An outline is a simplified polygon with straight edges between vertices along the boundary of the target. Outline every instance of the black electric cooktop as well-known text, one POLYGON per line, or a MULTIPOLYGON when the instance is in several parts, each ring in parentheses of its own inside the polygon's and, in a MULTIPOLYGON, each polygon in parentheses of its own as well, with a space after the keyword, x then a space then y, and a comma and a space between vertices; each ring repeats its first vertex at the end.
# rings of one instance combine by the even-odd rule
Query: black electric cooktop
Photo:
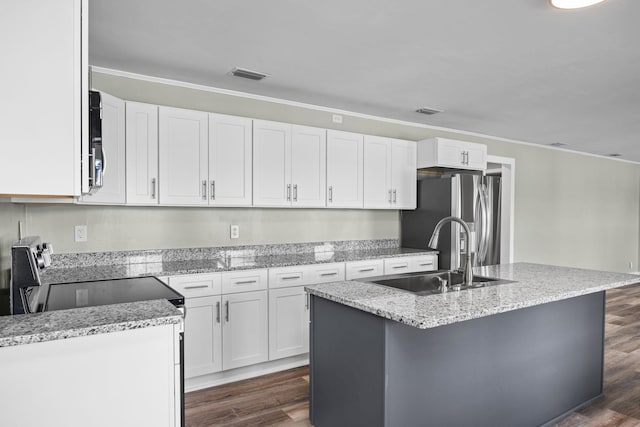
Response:
POLYGON ((155 277, 141 277, 137 278, 131 278, 82 282, 50 284, 43 312, 75 308, 161 299, 165 299, 177 306, 184 306, 184 297, 155 277))

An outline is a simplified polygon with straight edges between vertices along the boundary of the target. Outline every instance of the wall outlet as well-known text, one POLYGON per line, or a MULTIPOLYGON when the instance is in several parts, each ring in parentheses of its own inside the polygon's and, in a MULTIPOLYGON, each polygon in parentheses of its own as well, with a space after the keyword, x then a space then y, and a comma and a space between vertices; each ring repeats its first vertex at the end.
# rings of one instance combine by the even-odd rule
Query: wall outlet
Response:
POLYGON ((87 226, 85 225, 75 225, 74 230, 75 242, 87 242, 87 226))
POLYGON ((333 113, 332 118, 333 123, 341 124, 343 120, 343 116, 338 114, 334 114, 333 113))
POLYGON ((239 225, 231 225, 230 228, 230 238, 233 239, 237 239, 241 236, 240 235, 239 225))

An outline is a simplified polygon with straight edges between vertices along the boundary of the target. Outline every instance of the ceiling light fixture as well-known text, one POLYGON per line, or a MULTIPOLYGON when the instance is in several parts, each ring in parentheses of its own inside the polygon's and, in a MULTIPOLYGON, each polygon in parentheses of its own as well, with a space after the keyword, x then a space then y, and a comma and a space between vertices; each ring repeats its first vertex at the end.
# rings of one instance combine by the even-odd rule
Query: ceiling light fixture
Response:
POLYGON ((420 108, 416 110, 416 112, 427 115, 432 115, 443 112, 441 111, 443 110, 439 110, 431 108, 425 108, 427 107, 423 108, 420 108))
POLYGON ((608 154, 608 156, 613 157, 621 157, 622 155, 618 153, 611 153, 613 154, 608 154))
POLYGON ((549 3, 554 7, 560 9, 577 9, 586 7, 594 5, 602 2, 605 0, 549 0, 549 3))
POLYGON ((555 142, 553 143, 547 144, 554 147, 560 147, 568 145, 565 143, 559 142, 555 142))
POLYGON ((253 80, 261 80, 269 76, 268 74, 254 71, 238 67, 233 68, 229 74, 234 76, 239 77, 245 78, 253 80))

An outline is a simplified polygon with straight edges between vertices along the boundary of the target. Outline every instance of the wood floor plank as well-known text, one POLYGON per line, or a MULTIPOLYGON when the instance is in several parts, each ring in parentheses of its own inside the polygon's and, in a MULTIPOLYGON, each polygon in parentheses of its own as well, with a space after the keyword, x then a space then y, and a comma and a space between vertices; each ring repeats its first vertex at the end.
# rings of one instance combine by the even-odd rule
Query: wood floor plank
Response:
MULTIPOLYGON (((640 284, 607 291, 605 330, 604 396, 587 407, 569 415, 557 423, 555 427, 640 427, 640 284)), ((238 426, 270 426, 309 427, 308 411, 309 385, 308 367, 301 367, 234 383, 197 391, 185 394, 187 427, 238 426)))

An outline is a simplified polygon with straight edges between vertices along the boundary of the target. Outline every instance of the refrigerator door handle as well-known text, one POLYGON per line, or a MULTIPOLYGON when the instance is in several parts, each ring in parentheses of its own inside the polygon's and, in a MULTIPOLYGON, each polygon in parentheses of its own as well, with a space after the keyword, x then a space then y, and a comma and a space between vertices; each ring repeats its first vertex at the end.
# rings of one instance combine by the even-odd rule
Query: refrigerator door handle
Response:
POLYGON ((485 184, 479 184, 479 197, 481 212, 481 229, 480 244, 478 250, 478 257, 480 262, 484 262, 487 254, 489 241, 489 222, 490 224, 489 216, 490 214, 488 210, 488 197, 485 184))

